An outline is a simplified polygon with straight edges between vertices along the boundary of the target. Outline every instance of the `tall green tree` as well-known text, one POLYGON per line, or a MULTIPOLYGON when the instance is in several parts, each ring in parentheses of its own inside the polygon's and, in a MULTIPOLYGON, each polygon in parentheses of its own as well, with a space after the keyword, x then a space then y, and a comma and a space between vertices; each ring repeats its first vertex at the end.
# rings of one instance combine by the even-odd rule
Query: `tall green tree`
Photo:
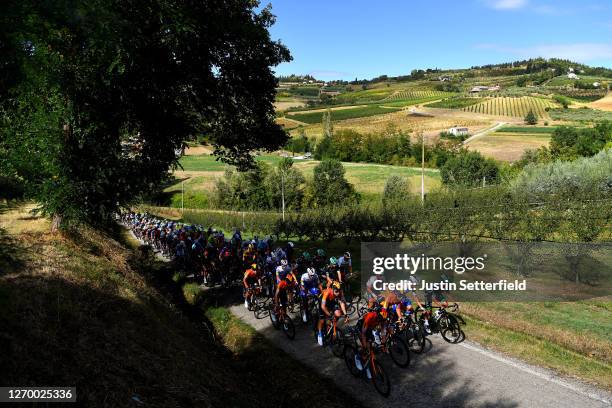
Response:
POLYGON ((341 163, 336 160, 328 159, 320 162, 314 169, 314 175, 312 185, 312 190, 314 205, 320 207, 334 205, 345 205, 350 202, 355 202, 356 196, 353 186, 345 179, 345 170, 341 163))
POLYGON ((54 1, 6 0, 0 11, 0 149, 2 174, 23 180, 29 195, 40 203, 43 213, 54 216, 54 226, 77 221, 104 223, 118 207, 154 186, 176 162, 186 139, 205 133, 220 159, 246 169, 254 163, 249 153, 255 149, 273 150, 287 143, 287 135, 274 121, 275 78, 270 67, 291 59, 288 51, 281 43, 271 40, 268 29, 275 21, 269 7, 259 9, 257 0, 214 0, 203 2, 184 2, 176 0, 58 0, 54 1))
POLYGON ((488 184, 494 184, 499 182, 499 169, 496 163, 491 159, 484 158, 479 152, 463 150, 448 158, 440 170, 441 177, 444 184, 473 187, 482 185, 483 181, 488 184))

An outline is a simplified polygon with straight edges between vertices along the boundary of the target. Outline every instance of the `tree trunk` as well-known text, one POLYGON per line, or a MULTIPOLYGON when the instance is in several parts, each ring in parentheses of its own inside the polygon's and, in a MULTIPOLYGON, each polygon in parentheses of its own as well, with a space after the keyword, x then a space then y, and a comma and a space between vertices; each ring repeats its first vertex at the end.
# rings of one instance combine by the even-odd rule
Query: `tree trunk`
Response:
POLYGON ((52 223, 51 230, 53 233, 58 232, 62 224, 63 220, 63 219, 62 215, 58 214, 54 214, 52 219, 52 223))

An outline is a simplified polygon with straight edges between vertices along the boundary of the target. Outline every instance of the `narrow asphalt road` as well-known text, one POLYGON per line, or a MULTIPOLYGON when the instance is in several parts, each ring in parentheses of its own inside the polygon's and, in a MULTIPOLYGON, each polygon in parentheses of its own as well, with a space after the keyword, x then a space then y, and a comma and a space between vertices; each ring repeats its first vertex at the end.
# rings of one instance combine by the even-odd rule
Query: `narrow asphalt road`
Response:
POLYGON ((296 322, 297 333, 294 341, 287 339, 283 332, 272 328, 269 318, 256 319, 253 313, 246 310, 243 304, 229 306, 232 313, 261 333, 275 345, 331 380, 369 407, 488 407, 507 408, 522 407, 537 408, 552 407, 556 408, 571 407, 611 407, 612 396, 604 391, 595 389, 574 381, 561 378, 547 370, 529 365, 487 350, 469 341, 454 345, 446 343, 440 336, 430 336, 431 343, 428 351, 420 355, 412 354, 411 365, 405 369, 397 368, 387 356, 382 356, 382 363, 391 377, 392 387, 390 398, 382 398, 370 383, 350 375, 343 360, 334 357, 329 349, 322 349, 316 344, 311 330, 300 322, 299 316, 292 319, 296 322))
MULTIPOLYGON (((296 338, 290 341, 283 332, 272 327, 269 317, 257 318, 241 303, 227 306, 230 311, 244 322, 252 326, 275 345, 322 375, 334 381, 337 385, 367 406, 378 407, 411 407, 446 408, 455 407, 494 408, 573 408, 612 407, 612 394, 576 381, 560 377, 551 371, 522 362, 485 349, 469 341, 454 345, 446 342, 439 336, 430 336, 427 349, 422 355, 412 354, 409 368, 399 368, 386 356, 382 356, 382 363, 391 379, 391 395, 387 398, 380 396, 369 382, 351 376, 343 360, 335 357, 329 349, 323 349, 317 345, 310 327, 302 324, 299 316, 292 316, 296 326, 296 338)), ((167 261, 161 254, 157 253, 158 258, 167 261)))
POLYGON ((505 122, 498 122, 497 124, 492 127, 490 127, 486 129, 476 133, 467 139, 463 142, 463 145, 466 145, 473 141, 483 137, 490 133, 495 131, 500 128, 507 123, 505 122))

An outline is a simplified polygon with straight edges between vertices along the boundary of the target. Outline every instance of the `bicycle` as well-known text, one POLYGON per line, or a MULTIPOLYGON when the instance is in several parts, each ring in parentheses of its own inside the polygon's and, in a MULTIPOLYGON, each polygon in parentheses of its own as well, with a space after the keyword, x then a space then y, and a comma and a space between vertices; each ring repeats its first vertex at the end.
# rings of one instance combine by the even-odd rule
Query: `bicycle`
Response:
POLYGON ((417 354, 422 353, 425 347, 425 334, 423 326, 417 321, 410 316, 409 316, 404 319, 408 320, 408 324, 404 322, 405 326, 402 331, 403 334, 406 339, 409 350, 417 354))
MULTIPOLYGON (((461 342, 465 339, 465 334, 461 328, 461 322, 465 323, 461 317, 452 313, 441 307, 437 316, 436 322, 443 339, 449 343, 454 344, 461 342)), ((457 312, 459 306, 456 304, 451 305, 451 309, 453 312, 457 312)))
POLYGON ((319 297, 316 295, 307 292, 305 296, 299 296, 300 302, 299 306, 301 319, 304 324, 308 324, 309 322, 313 322, 316 326, 316 321, 315 317, 319 316, 318 315, 319 305, 319 297))
MULTIPOLYGON (((377 362, 376 355, 376 351, 372 352, 367 350, 363 359, 356 344, 346 343, 343 350, 343 357, 346 365, 352 376, 368 379, 368 372, 371 381, 378 393, 384 397, 389 397, 391 390, 391 384, 390 379, 382 365, 377 362), (358 359, 363 369, 358 368, 356 363, 358 359)), ((353 334, 353 338, 357 338, 358 334, 355 326, 348 329, 353 334)))
POLYGON ((379 342, 375 341, 373 345, 375 349, 389 355, 392 361, 400 368, 407 368, 410 364, 410 352, 406 343, 399 335, 399 331, 397 328, 397 323, 388 323, 386 329, 386 333, 383 340, 379 342))
MULTIPOLYGON (((344 345, 344 333, 341 329, 337 327, 338 320, 339 319, 335 316, 325 318, 325 326, 323 332, 323 345, 324 347, 328 346, 331 347, 332 353, 335 357, 341 358, 342 356, 344 345)), ((317 339, 318 333, 316 325, 314 331, 315 339, 317 339)))
POLYGON ((295 340, 295 328, 293 323, 291 319, 287 314, 285 308, 273 305, 270 310, 269 316, 271 321, 274 328, 277 329, 281 328, 287 337, 291 340, 295 340))
MULTIPOLYGON (((431 309, 422 311, 418 319, 419 323, 423 327, 427 327, 425 324, 425 315, 428 315, 428 324, 431 334, 440 333, 443 339, 449 343, 454 344, 461 342, 465 339, 465 334, 461 328, 460 320, 464 324, 466 323, 459 316, 447 311, 445 307, 437 307, 438 311, 434 314, 431 313, 431 309)), ((451 307, 454 313, 458 310, 458 306, 455 302, 451 307)))

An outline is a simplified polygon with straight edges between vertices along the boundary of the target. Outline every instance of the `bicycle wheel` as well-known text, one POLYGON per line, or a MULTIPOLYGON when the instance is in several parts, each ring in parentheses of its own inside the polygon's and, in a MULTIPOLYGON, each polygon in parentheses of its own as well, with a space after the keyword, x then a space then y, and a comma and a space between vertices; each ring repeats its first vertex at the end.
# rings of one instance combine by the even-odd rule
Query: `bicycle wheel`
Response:
POLYGON ((378 393, 387 398, 390 394, 391 389, 391 385, 390 380, 384 369, 378 362, 375 366, 371 367, 372 373, 371 372, 372 378, 372 382, 374 386, 378 393))
POLYGON ((343 351, 343 357, 346 365, 349 371, 354 377, 358 377, 361 375, 362 371, 358 369, 355 362, 355 357, 360 358, 357 350, 354 346, 350 345, 345 345, 343 351))
POLYGON ((270 309, 269 314, 269 315, 272 325, 275 329, 279 329, 280 327, 280 322, 278 321, 278 317, 274 310, 270 309))
POLYGON ((423 328, 420 324, 414 324, 408 331, 407 333, 410 337, 408 341, 409 350, 417 354, 419 354, 423 352, 425 344, 425 336, 423 328))
POLYGON ((408 367, 410 363, 410 353, 408 347, 403 339, 397 336, 395 336, 389 340, 388 348, 390 356, 394 363, 398 366, 402 368, 408 367))
POLYGON ((295 338, 295 328, 293 323, 290 317, 286 316, 283 320, 282 327, 282 329, 285 334, 290 340, 294 340, 295 338))
POLYGON ((452 315, 448 315, 444 317, 444 323, 441 328, 441 334, 444 340, 448 342, 453 344, 457 343, 461 339, 465 337, 456 318, 452 315))
POLYGON ((340 358, 343 356, 344 342, 344 334, 342 330, 338 328, 336 328, 336 334, 335 338, 332 339, 331 344, 332 353, 337 357, 340 358))

